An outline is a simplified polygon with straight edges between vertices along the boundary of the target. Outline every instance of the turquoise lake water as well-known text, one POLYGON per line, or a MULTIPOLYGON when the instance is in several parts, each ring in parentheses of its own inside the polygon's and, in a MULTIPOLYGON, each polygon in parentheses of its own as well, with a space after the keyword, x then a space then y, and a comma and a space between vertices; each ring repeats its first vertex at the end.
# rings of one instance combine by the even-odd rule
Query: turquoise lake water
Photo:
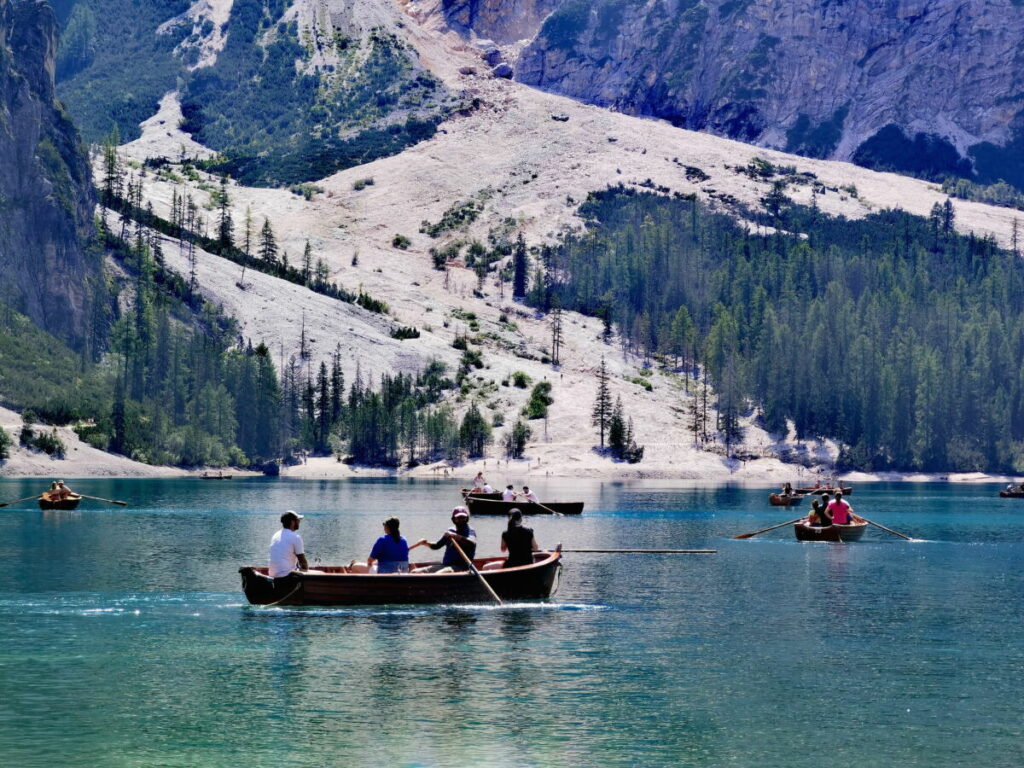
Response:
MULTIPOLYGON (((259 480, 76 481, 71 485, 84 493, 131 501, 127 509, 87 501, 75 512, 42 512, 26 503, 0 513, 0 763, 9 766, 731 766, 1024 766, 1024 546, 1020 537, 1024 500, 1000 500, 992 485, 858 485, 851 500, 859 513, 925 541, 909 543, 872 528, 858 545, 799 544, 787 527, 744 542, 728 538, 797 516, 798 511, 768 508, 765 488, 683 487, 666 483, 536 483, 542 500, 584 498, 584 516, 529 519, 542 546, 715 548, 712 556, 567 555, 559 594, 547 604, 327 609, 250 608, 240 592, 238 566, 265 563, 267 546, 284 508, 307 514, 301 529, 310 558, 336 564, 365 557, 385 517, 397 513, 408 539, 439 536, 458 497, 456 482, 259 480)), ((481 554, 497 554, 501 519, 475 518, 481 554)), ((45 483, 0 480, 0 501, 38 492, 45 483)))

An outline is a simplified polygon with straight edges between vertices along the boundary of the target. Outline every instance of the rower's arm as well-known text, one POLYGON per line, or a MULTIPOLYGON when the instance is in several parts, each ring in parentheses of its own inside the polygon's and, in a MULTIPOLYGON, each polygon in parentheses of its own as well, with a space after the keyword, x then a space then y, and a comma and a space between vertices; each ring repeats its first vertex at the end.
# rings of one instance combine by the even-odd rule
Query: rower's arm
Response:
POLYGON ((296 555, 300 570, 308 570, 309 566, 306 558, 304 554, 300 553, 296 555))

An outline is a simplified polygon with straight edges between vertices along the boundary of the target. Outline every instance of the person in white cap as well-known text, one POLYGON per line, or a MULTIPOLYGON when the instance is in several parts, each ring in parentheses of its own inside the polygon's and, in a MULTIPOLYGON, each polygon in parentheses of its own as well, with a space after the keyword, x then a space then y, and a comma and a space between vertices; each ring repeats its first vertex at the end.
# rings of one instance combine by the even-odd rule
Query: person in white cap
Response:
POLYGON ((448 529, 437 542, 432 543, 425 539, 419 540, 413 547, 425 545, 435 550, 445 547, 445 552, 440 566, 431 567, 431 571, 450 568, 454 571, 468 571, 468 566, 451 542, 456 542, 469 559, 473 559, 476 549, 476 533, 469 525, 469 513, 466 507, 461 506, 453 508, 452 517, 453 526, 448 529))
POLYGON ((281 578, 289 575, 298 568, 302 570, 308 570, 308 563, 304 553, 304 548, 302 539, 297 532, 303 516, 292 510, 287 510, 280 518, 282 528, 276 532, 272 538, 270 548, 268 573, 271 578, 281 578))

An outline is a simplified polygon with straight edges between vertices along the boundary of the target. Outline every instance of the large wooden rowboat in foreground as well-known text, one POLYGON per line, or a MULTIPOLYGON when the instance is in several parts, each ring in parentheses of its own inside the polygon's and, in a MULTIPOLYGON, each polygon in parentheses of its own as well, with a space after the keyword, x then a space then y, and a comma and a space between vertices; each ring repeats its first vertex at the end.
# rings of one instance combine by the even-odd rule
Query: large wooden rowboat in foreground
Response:
POLYGON ((82 499, 82 495, 72 494, 66 498, 60 499, 51 498, 50 493, 45 493, 38 499, 38 504, 41 510, 62 510, 66 511, 75 510, 79 505, 82 499))
POLYGON ((525 515, 563 514, 568 515, 577 515, 583 512, 584 502, 569 502, 533 503, 521 501, 497 501, 470 496, 465 497, 466 504, 472 515, 506 515, 513 509, 519 509, 525 515))
MULTIPOLYGON (((347 566, 326 566, 307 573, 295 573, 279 579, 270 579, 266 567, 240 567, 243 590, 249 602, 256 605, 309 606, 333 606, 429 603, 436 604, 491 602, 491 597, 475 575, 469 571, 452 573, 384 574, 349 573, 347 566)), ((486 581, 504 601, 547 599, 557 591, 561 551, 534 553, 534 564, 505 569, 484 570, 488 564, 503 562, 503 557, 475 558, 474 563, 486 581)), ((431 563, 413 563, 411 567, 420 567, 431 563)))
POLYGON ((856 522, 846 525, 814 526, 808 525, 804 522, 794 524, 794 531, 798 541, 847 542, 860 540, 868 526, 866 522, 856 522))

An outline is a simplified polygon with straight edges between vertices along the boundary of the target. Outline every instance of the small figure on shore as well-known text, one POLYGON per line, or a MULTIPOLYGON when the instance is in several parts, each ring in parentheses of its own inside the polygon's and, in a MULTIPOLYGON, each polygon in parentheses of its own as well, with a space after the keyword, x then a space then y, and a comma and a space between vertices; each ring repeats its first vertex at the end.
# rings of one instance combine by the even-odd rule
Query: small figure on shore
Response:
POLYGON ((392 517, 382 522, 385 534, 377 539, 367 560, 367 569, 371 570, 376 562, 378 574, 405 573, 409 572, 409 546, 405 538, 400 535, 400 522, 398 518, 392 517))
POLYGON ((506 530, 502 532, 500 548, 502 552, 508 552, 503 568, 509 568, 533 564, 533 552, 540 549, 536 541, 533 529, 522 526, 522 511, 516 508, 510 510, 508 524, 506 530))
POLYGON ((506 488, 502 493, 502 500, 508 502, 515 501, 517 495, 512 484, 508 484, 506 488))
POLYGON ((519 495, 523 497, 527 502, 537 504, 535 503, 539 503, 539 499, 536 494, 530 491, 529 487, 524 485, 522 491, 519 495))
POLYGON ((297 532, 303 516, 292 510, 287 510, 280 518, 282 528, 274 534, 270 546, 268 574, 272 578, 279 578, 287 576, 297 569, 305 571, 309 568, 304 552, 304 548, 302 539, 297 532))
POLYGON ((469 525, 469 511, 462 506, 453 508, 451 520, 453 524, 436 542, 432 543, 425 539, 420 539, 411 548, 425 545, 434 550, 445 548, 441 564, 437 566, 430 566, 419 572, 443 572, 447 569, 454 571, 468 571, 468 565, 453 545, 455 541, 469 559, 474 557, 476 550, 476 533, 469 525))

